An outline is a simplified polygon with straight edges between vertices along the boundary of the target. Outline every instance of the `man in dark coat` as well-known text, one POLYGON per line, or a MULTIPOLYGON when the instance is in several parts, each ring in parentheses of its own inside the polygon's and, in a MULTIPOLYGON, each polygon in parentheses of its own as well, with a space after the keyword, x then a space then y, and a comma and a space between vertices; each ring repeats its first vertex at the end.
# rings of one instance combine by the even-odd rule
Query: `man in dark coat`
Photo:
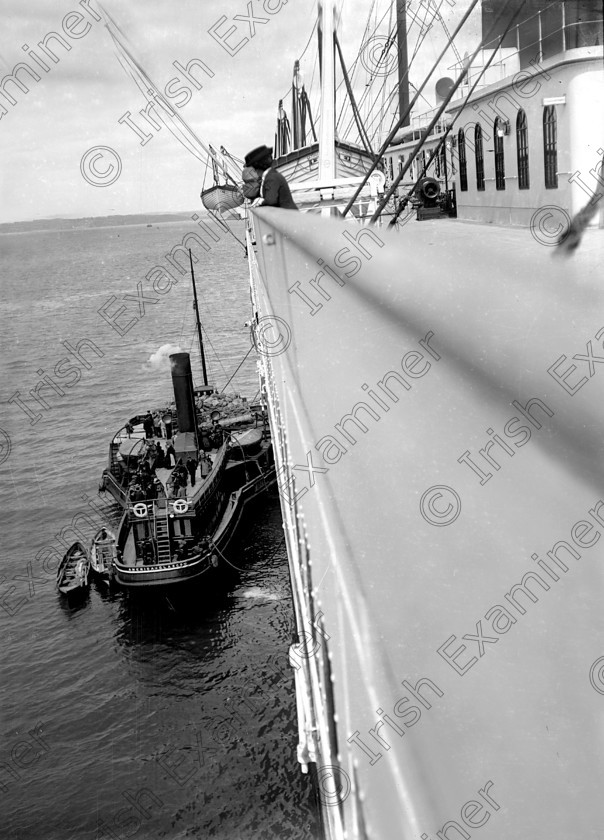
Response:
POLYGON ((186 467, 190 477, 191 482, 191 486, 195 486, 195 475, 197 467, 197 461, 193 458, 189 458, 186 463, 186 467))
POLYGON ((172 466, 172 460, 173 458, 175 463, 176 459, 176 453, 174 447, 170 442, 166 450, 166 455, 164 461, 164 467, 170 469, 172 466))
POLYGON ((262 178, 261 193, 262 201, 258 206, 271 206, 297 210, 297 206, 293 200, 290 189, 285 178, 277 170, 272 168, 273 162, 272 149, 266 146, 261 146, 249 152, 245 159, 245 166, 252 166, 257 170, 264 173, 262 178))
POLYGON ((148 439, 153 437, 154 429, 154 425, 153 416, 149 410, 146 415, 143 419, 143 425, 145 432, 146 438, 148 439))

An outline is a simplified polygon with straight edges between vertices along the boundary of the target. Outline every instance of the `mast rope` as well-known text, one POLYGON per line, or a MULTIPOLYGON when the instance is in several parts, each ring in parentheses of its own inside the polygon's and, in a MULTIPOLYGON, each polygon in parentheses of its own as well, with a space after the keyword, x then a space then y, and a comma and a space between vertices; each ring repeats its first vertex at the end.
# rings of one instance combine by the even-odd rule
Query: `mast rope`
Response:
POLYGON ((200 318, 200 322, 205 335, 205 339, 209 345, 214 355, 216 361, 222 370, 225 377, 228 375, 220 357, 209 336, 207 330, 204 328, 200 318))
POLYGON ((249 356, 252 351, 257 348, 252 344, 244 357, 226 384, 219 393, 223 393, 229 385, 238 372, 249 356))
MULTIPOLYGON (((434 63, 430 71, 424 79, 417 93, 406 109, 404 114, 400 116, 381 146, 377 159, 365 174, 361 183, 357 188, 342 212, 342 216, 346 216, 362 190, 377 167, 378 162, 383 156, 398 130, 404 123, 407 118, 411 113, 419 97, 419 93, 423 90, 449 47, 449 41, 445 46, 434 63)), ((471 4, 462 18, 451 38, 455 38, 480 0, 472 0, 471 4)), ((526 0, 523 0, 521 8, 525 5, 526 0)), ((480 44, 476 51, 476 55, 480 48, 480 44)), ((467 69, 463 72, 467 73, 467 69)))
POLYGON ((246 252, 246 247, 245 243, 241 240, 236 235, 222 216, 215 211, 208 211, 217 222, 226 229, 242 248, 245 254, 246 252))
POLYGON ((336 33, 334 33, 334 42, 337 49, 349 99, 352 107, 358 131, 365 149, 370 156, 374 158, 374 153, 371 147, 371 144, 366 132, 361 116, 358 110, 351 84, 346 68, 340 43, 336 33))
MULTIPOLYGON (((372 93, 372 99, 365 118, 365 124, 368 130, 374 125, 383 122, 386 113, 398 93, 398 82, 394 85, 386 101, 384 101, 384 89, 388 82, 388 75, 384 76, 376 95, 374 95, 373 86, 377 76, 379 65, 375 70, 375 75, 370 75, 370 80, 359 102, 359 111, 368 96, 372 93), (378 109, 378 102, 382 95, 382 106, 378 109), (375 115, 370 119, 372 112, 377 108, 375 115)), ((406 76, 408 80, 415 59, 429 30, 422 27, 420 34, 416 42, 413 53, 409 61, 406 76)), ((388 35, 386 43, 388 48, 380 58, 380 62, 385 59, 392 45, 396 40, 395 35, 396 27, 389 23, 388 35)), ((352 78, 362 52, 362 46, 359 55, 353 64, 350 74, 352 78)), ((352 129, 353 117, 351 117, 344 132, 345 137, 352 129)), ((373 32, 372 38, 386 16, 385 12, 373 32)), ((377 128, 371 137, 374 142, 378 134, 377 128)), ((430 104, 426 98, 422 97, 429 106, 430 104)), ((394 114, 391 121, 394 122, 394 114)))
MULTIPOLYGON (((351 66, 350 71, 350 78, 352 83, 354 80, 354 75, 360 61, 362 65, 361 56, 364 49, 372 38, 376 36, 377 31, 389 12, 385 12, 377 23, 373 26, 373 30, 369 35, 370 23, 370 19, 375 6, 375 0, 373 0, 357 56, 351 66)), ((375 77, 370 72, 370 81, 364 91, 358 104, 360 110, 369 93, 369 89, 373 83, 375 77)), ((345 101, 336 125, 336 129, 344 118, 349 103, 345 101)), ((352 126, 353 117, 351 117, 347 127, 344 131, 343 136, 346 137, 352 126)), ((390 40, 392 32, 388 37, 390 40)))
MULTIPOLYGON (((388 81, 388 75, 383 81, 377 94, 373 99, 366 116, 366 126, 369 132, 374 125, 379 125, 384 119, 385 113, 396 98, 398 93, 398 83, 394 85, 388 99, 370 120, 371 113, 376 109, 379 97, 388 81)), ((426 18, 424 18, 413 52, 409 60, 406 76, 410 86, 417 90, 414 85, 410 82, 409 77, 413 64, 426 37, 430 28, 425 26, 426 18)), ((359 108, 371 91, 374 79, 373 78, 361 98, 359 108)), ((395 41, 394 34, 396 27, 392 27, 389 31, 387 42, 390 46, 395 41)), ((379 132, 377 127, 370 138, 375 141, 379 132)), ((448 45, 453 45, 453 40, 447 29, 448 45)), ((430 108, 430 103, 420 90, 421 97, 430 108)), ((348 124, 345 134, 352 128, 352 118, 348 124)), ((392 124, 397 117, 393 116, 392 124)), ((380 22, 384 20, 385 14, 380 22)))
MULTIPOLYGON (((422 132, 420 139, 412 151, 408 160, 404 165, 388 190, 384 195, 370 220, 372 224, 379 218, 384 208, 394 193, 400 182, 411 166, 417 155, 424 145, 432 130, 441 117, 459 87, 468 74, 471 65, 483 45, 491 42, 491 36, 500 22, 496 20, 490 30, 488 36, 481 41, 467 64, 462 70, 455 83, 428 125, 422 132)), ((503 33, 499 38, 499 46, 492 52, 491 60, 526 4, 527 0, 523 0, 514 14, 503 33)))
POLYGON ((399 205, 389 223, 390 227, 395 226, 398 218, 408 204, 420 181, 426 174, 428 169, 443 147, 449 135, 462 112, 469 102, 476 88, 484 75, 494 60, 497 51, 493 50, 489 58, 481 70, 466 96, 463 106, 457 112, 451 122, 447 127, 439 142, 432 151, 428 160, 423 166, 421 173, 416 180, 413 186, 401 200, 399 205))

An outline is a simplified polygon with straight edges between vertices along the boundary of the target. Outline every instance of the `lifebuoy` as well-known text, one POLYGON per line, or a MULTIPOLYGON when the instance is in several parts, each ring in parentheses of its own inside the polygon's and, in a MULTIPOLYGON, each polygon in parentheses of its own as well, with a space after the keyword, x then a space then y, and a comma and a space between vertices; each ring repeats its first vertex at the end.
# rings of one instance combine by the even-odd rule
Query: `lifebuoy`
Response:
POLYGON ((134 514, 139 518, 144 518, 147 514, 147 505, 143 503, 136 503, 133 508, 134 514))
POLYGON ((183 499, 178 499, 173 503, 174 512, 178 514, 182 514, 187 512, 189 506, 187 501, 183 499))

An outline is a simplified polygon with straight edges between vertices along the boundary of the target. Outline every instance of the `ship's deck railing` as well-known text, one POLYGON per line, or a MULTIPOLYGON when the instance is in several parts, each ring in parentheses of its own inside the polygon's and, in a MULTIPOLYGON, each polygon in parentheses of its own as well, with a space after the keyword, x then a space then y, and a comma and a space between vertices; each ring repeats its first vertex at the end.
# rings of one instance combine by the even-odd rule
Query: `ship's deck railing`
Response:
MULTIPOLYGON (((427 111, 412 117, 412 129, 416 131, 425 129, 430 123, 437 112, 438 108, 435 107, 427 111)), ((448 120, 443 116, 435 125, 429 137, 442 135, 447 130, 448 124, 448 120)))
MULTIPOLYGON (((486 64, 492 54, 492 50, 481 50, 471 66, 467 76, 459 90, 462 97, 476 81, 476 89, 480 90, 526 69, 530 72, 536 72, 535 66, 555 56, 572 57, 572 51, 586 47, 602 46, 603 16, 595 11, 590 11, 589 19, 571 22, 566 19, 566 8, 564 3, 552 3, 552 9, 540 10, 511 29, 508 38, 515 41, 514 47, 502 47, 497 50, 497 56, 479 80, 486 64), (552 14, 559 11, 560 21, 552 29, 549 25, 552 14)), ((449 68, 454 76, 458 76, 466 65, 466 58, 454 64, 449 68)))
MULTIPOLYGON (((337 774, 340 760, 332 735, 333 721, 330 717, 333 703, 327 636, 321 633, 320 613, 314 604, 310 551, 303 517, 296 503, 284 503, 282 494, 285 485, 290 493, 296 489, 296 477, 291 470, 291 452, 288 442, 285 419, 279 397, 271 355, 260 353, 260 362, 273 434, 273 443, 276 471, 280 486, 281 507, 292 582, 292 593, 298 640, 290 649, 290 662, 295 669, 296 694, 299 732, 298 759, 304 772, 308 772, 309 764, 315 764, 320 772, 326 767, 337 774), (307 655, 310 647, 317 655, 307 655), (302 648, 306 653, 296 655, 302 648)), ((258 261, 252 244, 257 240, 251 213, 246 231, 252 302, 255 311, 267 312, 258 261)), ((331 840, 345 840, 342 803, 338 801, 324 815, 327 822, 326 835, 331 840)), ((259 253, 263 246, 260 242, 259 253)))
POLYGON ((116 495, 122 503, 126 501, 128 492, 128 488, 118 481, 112 473, 107 470, 103 473, 103 479, 104 483, 110 485, 114 492, 112 495, 118 494, 116 495))

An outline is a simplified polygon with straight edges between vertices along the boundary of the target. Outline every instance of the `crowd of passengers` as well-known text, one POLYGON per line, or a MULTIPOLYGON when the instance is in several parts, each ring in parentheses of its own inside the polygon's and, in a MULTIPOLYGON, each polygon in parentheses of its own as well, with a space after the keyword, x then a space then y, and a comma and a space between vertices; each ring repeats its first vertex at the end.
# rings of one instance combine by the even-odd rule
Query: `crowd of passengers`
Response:
MULTIPOLYGON (((169 450, 172 448, 171 441, 173 431, 171 422, 164 422, 159 412, 151 413, 149 410, 143 418, 142 423, 145 434, 146 440, 157 439, 157 447, 162 452, 164 451, 159 439, 166 439, 168 444, 166 454, 169 454, 169 450)), ((218 420, 212 420, 212 427, 202 434, 201 441, 201 448, 207 451, 213 449, 219 448, 224 439, 225 433, 223 427, 218 420)), ((135 427, 128 422, 125 427, 128 437, 133 433, 135 427)))
MULTIPOLYGON (((201 471, 202 481, 212 468, 212 462, 208 454, 203 453, 200 463, 192 456, 184 464, 182 458, 178 459, 166 484, 167 496, 170 499, 186 498, 186 490, 189 483, 191 487, 195 487, 198 468, 201 464, 201 471)), ((145 457, 141 462, 136 472, 132 477, 128 490, 129 500, 133 503, 140 501, 153 500, 166 495, 161 480, 154 474, 158 466, 158 460, 145 457)))
MULTIPOLYGON (((164 432, 171 436, 171 428, 162 422, 158 426, 160 414, 148 412, 142 421, 146 436, 145 447, 140 459, 137 471, 131 478, 128 490, 129 501, 134 502, 156 499, 164 495, 163 485, 154 473, 159 469, 173 470, 166 486, 169 499, 186 498, 186 487, 190 480, 191 487, 195 486, 197 469, 200 465, 202 479, 212 470, 212 462, 207 452, 219 448, 224 439, 225 433, 219 421, 213 421, 212 429, 201 436, 201 444, 203 452, 200 462, 191 457, 184 464, 182 459, 177 459, 171 437, 167 437, 165 449, 162 440, 154 440, 154 436, 161 437, 164 432)), ((134 430, 133 424, 127 423, 125 429, 129 438, 134 430)))

